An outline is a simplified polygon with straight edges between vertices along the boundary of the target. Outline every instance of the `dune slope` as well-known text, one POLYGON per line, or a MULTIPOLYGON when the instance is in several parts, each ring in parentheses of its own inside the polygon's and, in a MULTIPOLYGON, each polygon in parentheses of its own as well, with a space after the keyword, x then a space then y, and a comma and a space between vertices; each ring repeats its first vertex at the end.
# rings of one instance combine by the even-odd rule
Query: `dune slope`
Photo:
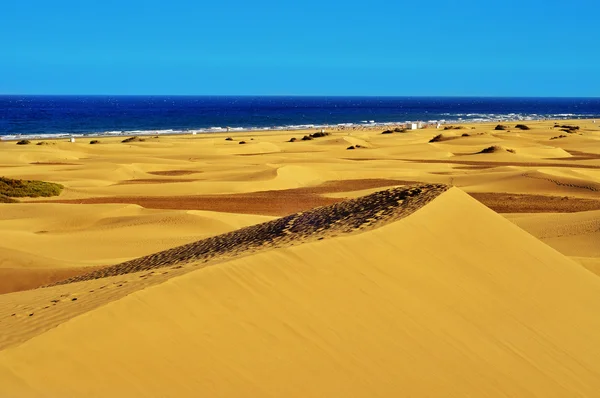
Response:
POLYGON ((600 387, 600 279, 453 187, 408 217, 362 233, 339 236, 259 253, 198 270, 134 293, 70 320, 26 342, 0 352, 0 396, 86 396, 337 397, 468 397, 594 397, 600 387))

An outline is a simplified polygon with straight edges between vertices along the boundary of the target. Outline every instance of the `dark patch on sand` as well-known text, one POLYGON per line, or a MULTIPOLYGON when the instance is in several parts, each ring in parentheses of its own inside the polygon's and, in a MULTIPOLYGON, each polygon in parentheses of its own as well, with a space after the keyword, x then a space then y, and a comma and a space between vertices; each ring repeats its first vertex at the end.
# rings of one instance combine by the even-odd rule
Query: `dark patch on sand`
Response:
POLYGON ((163 171, 156 171, 148 172, 148 174, 156 175, 161 176, 180 176, 194 174, 198 173, 202 173, 202 171, 188 170, 167 170, 163 171))
POLYGON ((82 165, 77 163, 61 162, 32 162, 31 165, 82 165))
POLYGON ((600 200, 561 196, 554 196, 523 194, 497 193, 486 192, 484 193, 468 193, 473 197, 491 209, 499 213, 567 213, 583 211, 600 210, 600 200))
POLYGON ((166 178, 164 179, 136 179, 120 181, 117 185, 143 184, 154 184, 173 183, 190 182, 199 181, 196 179, 186 179, 166 178))
POLYGON ((572 168, 600 169, 600 165, 584 165, 576 163, 568 163, 569 158, 561 158, 565 160, 565 163, 541 162, 517 162, 495 161, 486 162, 484 161, 456 160, 423 159, 396 159, 403 161, 417 163, 444 164, 456 164, 474 166, 486 166, 490 167, 507 166, 534 167, 549 167, 572 168))
POLYGON ((354 180, 331 181, 317 186, 273 191, 264 191, 227 195, 173 196, 155 197, 143 196, 121 197, 105 197, 50 201, 54 203, 101 204, 111 203, 136 204, 146 208, 159 209, 200 210, 237 213, 282 216, 316 207, 330 205, 342 201, 342 198, 329 198, 320 195, 331 193, 338 193, 368 189, 389 187, 399 185, 408 185, 420 183, 415 181, 384 179, 362 179, 354 180))

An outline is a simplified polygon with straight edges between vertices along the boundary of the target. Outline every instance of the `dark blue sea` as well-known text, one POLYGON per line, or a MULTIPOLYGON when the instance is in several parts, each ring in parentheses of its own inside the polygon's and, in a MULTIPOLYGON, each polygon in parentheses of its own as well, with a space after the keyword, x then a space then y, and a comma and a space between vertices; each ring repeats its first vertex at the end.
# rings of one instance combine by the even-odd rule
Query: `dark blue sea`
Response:
POLYGON ((75 135, 165 134, 187 132, 215 132, 229 127, 234 130, 273 129, 316 127, 336 125, 369 124, 382 125, 399 122, 414 121, 433 122, 531 120, 549 118, 600 118, 600 98, 497 98, 403 97, 301 97, 163 96, 0 96, 0 138, 9 139, 24 135, 44 137, 75 135))

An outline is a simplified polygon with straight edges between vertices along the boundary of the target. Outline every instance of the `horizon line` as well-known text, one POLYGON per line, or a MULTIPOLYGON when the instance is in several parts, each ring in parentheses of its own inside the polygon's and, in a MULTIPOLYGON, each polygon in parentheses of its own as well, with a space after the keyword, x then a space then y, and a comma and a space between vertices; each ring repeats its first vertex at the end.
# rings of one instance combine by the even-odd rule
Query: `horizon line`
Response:
POLYGON ((491 95, 372 95, 337 95, 289 94, 8 94, 0 93, 0 97, 20 96, 21 97, 267 97, 280 98, 284 97, 309 98, 323 98, 327 97, 334 98, 495 98, 520 99, 600 99, 600 96, 521 96, 501 95, 497 96, 491 95))

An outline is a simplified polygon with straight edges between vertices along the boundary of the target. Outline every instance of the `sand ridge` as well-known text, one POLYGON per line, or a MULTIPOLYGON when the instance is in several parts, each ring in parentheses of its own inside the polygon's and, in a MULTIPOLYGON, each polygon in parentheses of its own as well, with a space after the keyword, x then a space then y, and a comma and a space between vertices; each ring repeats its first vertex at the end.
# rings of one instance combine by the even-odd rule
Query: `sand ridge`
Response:
POLYGON ((450 187, 443 185, 419 185, 382 191, 359 198, 294 214, 261 224, 251 226, 227 233, 112 266, 103 268, 84 275, 74 277, 52 284, 56 285, 114 276, 195 262, 208 262, 212 260, 221 260, 225 257, 233 257, 253 252, 265 246, 269 249, 321 239, 339 234, 346 234, 376 227, 382 224, 402 218, 417 210, 450 187))
POLYGON ((213 265, 221 264, 233 258, 246 256, 261 252, 323 240, 346 235, 359 234, 405 218, 427 204, 449 188, 443 185, 424 185, 380 191, 367 196, 297 214, 241 229, 186 245, 112 266, 104 267, 66 279, 43 288, 0 296, 0 328, 5 328, 0 343, 0 349, 20 344, 65 322, 108 303, 119 300, 134 292, 162 283, 172 278, 213 265))

